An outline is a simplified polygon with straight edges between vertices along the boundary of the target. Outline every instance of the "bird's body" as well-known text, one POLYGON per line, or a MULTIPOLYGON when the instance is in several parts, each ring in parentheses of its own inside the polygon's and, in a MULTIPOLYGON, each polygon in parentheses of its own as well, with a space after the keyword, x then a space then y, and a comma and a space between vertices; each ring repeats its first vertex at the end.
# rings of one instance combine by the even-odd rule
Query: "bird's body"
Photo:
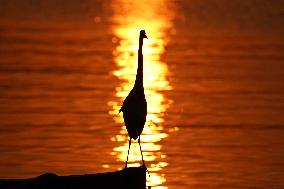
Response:
MULTIPOLYGON (((130 138, 129 140, 129 144, 128 155, 131 143, 131 139, 132 139, 136 140, 138 137, 138 142, 140 146, 140 149, 142 157, 143 164, 144 166, 144 162, 140 143, 140 136, 143 130, 146 121, 147 111, 147 103, 145 97, 143 83, 143 55, 142 53, 143 39, 147 37, 144 30, 142 30, 141 29, 139 38, 138 61, 138 65, 136 78, 134 86, 124 101, 122 106, 119 112, 123 111, 123 116, 126 127, 127 130, 130 138)), ((127 168, 128 154, 127 156, 126 166, 127 168)))
POLYGON ((145 97, 144 90, 143 86, 141 87, 134 87, 126 98, 123 104, 121 111, 123 112, 123 116, 128 133, 130 138, 136 140, 141 134, 143 130, 146 121, 147 109, 147 103, 145 97))

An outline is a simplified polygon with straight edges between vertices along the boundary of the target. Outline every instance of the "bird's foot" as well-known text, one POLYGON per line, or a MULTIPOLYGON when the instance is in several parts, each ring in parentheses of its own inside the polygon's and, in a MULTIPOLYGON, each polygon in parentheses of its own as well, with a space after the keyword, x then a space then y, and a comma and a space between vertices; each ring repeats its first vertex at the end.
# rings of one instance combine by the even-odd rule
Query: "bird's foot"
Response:
POLYGON ((141 167, 146 169, 147 174, 148 172, 148 174, 150 178, 150 174, 146 166, 144 160, 143 163, 141 167))

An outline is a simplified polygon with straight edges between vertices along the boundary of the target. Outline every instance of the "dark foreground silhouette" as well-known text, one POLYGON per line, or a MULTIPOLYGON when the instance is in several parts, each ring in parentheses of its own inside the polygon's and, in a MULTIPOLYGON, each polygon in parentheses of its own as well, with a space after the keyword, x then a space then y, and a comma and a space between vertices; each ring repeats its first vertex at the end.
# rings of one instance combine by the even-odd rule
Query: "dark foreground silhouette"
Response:
POLYGON ((146 189, 146 169, 141 167, 131 168, 124 169, 120 171, 115 172, 92 174, 81 175, 63 176, 58 176, 52 173, 47 173, 39 176, 35 178, 27 179, 0 179, 0 188, 3 189, 93 189, 97 188, 116 189, 146 189))

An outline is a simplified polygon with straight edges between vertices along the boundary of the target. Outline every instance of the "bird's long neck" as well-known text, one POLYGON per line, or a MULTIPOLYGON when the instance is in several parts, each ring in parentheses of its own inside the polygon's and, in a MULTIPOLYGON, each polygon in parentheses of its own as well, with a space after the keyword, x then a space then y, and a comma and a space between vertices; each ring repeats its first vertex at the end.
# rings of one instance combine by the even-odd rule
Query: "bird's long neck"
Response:
POLYGON ((136 77, 135 83, 134 87, 143 87, 143 57, 142 50, 143 42, 143 38, 141 37, 139 37, 139 42, 138 57, 138 65, 136 77))

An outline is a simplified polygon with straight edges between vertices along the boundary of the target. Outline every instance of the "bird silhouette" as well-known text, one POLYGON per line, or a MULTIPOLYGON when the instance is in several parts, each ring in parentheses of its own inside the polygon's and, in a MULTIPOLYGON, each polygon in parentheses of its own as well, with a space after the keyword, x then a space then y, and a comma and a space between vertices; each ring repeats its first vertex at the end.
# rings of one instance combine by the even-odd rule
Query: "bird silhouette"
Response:
POLYGON ((140 136, 143 130, 146 121, 147 111, 147 103, 145 97, 143 83, 143 56, 142 51, 143 43, 143 39, 146 38, 148 39, 146 35, 145 30, 141 30, 140 33, 139 38, 138 61, 138 65, 135 83, 132 89, 124 101, 122 106, 119 112, 123 111, 123 116, 127 131, 128 131, 129 139, 129 145, 126 163, 125 168, 127 168, 128 157, 131 144, 131 139, 132 139, 136 140, 138 137, 138 141, 142 158, 143 166, 146 167, 145 164, 142 152, 140 141, 140 136))

